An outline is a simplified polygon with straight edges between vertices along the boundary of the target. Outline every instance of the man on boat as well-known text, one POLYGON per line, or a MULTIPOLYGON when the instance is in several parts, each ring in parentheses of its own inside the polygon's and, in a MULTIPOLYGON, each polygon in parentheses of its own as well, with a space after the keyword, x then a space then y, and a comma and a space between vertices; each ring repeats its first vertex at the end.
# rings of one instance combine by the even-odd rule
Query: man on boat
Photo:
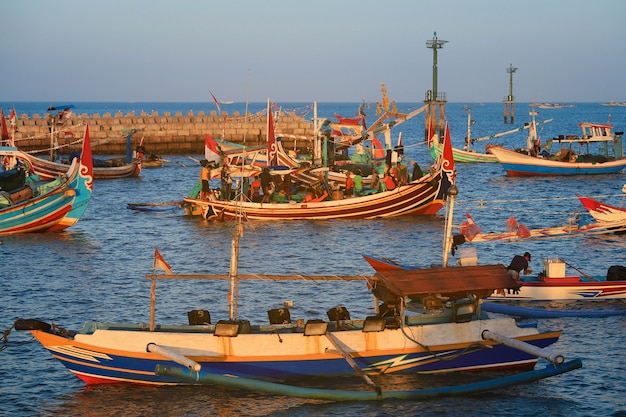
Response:
POLYGON ((525 275, 532 273, 532 269, 529 268, 529 263, 531 260, 531 255, 529 252, 525 252, 523 256, 517 255, 514 256, 510 264, 507 268, 507 270, 510 276, 517 281, 521 280, 520 279, 520 275, 522 270, 525 275))
POLYGON ((261 183, 261 187, 263 191, 263 197, 261 202, 263 203, 269 201, 272 190, 272 177, 268 167, 264 167, 259 177, 261 183))
POLYGON ((210 168, 207 160, 205 159, 200 161, 202 167, 201 171, 200 176, 202 187, 200 194, 200 200, 207 200, 208 194, 210 191, 209 183, 210 175, 210 168))

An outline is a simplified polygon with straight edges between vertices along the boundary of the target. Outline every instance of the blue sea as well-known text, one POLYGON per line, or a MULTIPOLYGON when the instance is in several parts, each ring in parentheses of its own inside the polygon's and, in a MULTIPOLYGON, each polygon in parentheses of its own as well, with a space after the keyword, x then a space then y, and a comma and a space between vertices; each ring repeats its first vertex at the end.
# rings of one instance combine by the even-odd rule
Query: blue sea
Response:
MULTIPOLYGON (((582 358, 583 368, 554 378, 481 395, 437 399, 423 402, 395 400, 378 403, 332 403, 264 395, 217 387, 139 387, 124 385, 87 386, 70 373, 26 332, 11 332, 6 350, 0 351, 0 416, 232 416, 448 416, 626 416, 626 354, 626 316, 598 318, 566 318, 534 319, 539 329, 564 331, 552 349, 568 358, 582 358)), ((0 331, 8 330, 17 318, 38 318, 76 331, 88 320, 149 322, 150 285, 145 276, 151 273, 154 250, 158 248, 175 273, 228 273, 233 224, 186 217, 181 210, 142 212, 127 209, 127 204, 181 201, 199 179, 198 155, 161 155, 169 161, 164 167, 144 170, 139 178, 95 181, 93 199, 81 221, 64 233, 1 237, 0 300, 0 331)), ((391 258, 406 264, 425 265, 442 263, 443 210, 436 216, 360 221, 253 222, 246 224, 240 246, 239 273, 341 275, 373 274, 362 253, 391 258)), ((499 164, 457 164, 459 193, 455 211, 456 225, 469 213, 484 232, 506 231, 505 223, 511 216, 531 228, 562 225, 584 210, 575 196, 589 195, 615 205, 621 204, 626 175, 558 178, 508 178, 499 164)), ((293 301, 292 318, 325 318, 327 309, 343 304, 355 318, 372 314, 373 304, 364 283, 279 283, 246 281, 240 284, 238 317, 265 323, 268 310, 293 301)), ((561 258, 588 275, 603 276, 611 265, 626 265, 626 235, 593 235, 575 238, 475 244, 480 263, 508 263, 513 255, 531 251, 533 269, 539 272, 544 258, 561 258)), ((228 317, 228 282, 162 282, 157 290, 156 321, 162 324, 185 323, 189 309, 208 309, 214 321, 228 317)), ((529 122, 528 103, 516 103, 515 124, 503 124, 503 103, 447 103, 446 110, 455 147, 461 148, 467 131, 468 106, 471 112, 471 136, 475 138, 505 131, 529 122)), ((571 108, 538 110, 537 120, 553 119, 538 131, 544 141, 560 134, 578 134, 580 122, 611 122, 617 131, 626 130, 626 107, 605 107, 597 103, 575 103, 571 108)), ((75 113, 182 112, 217 111, 212 103, 73 103, 75 113)), ((424 119, 422 114, 392 131, 394 146, 401 131, 407 157, 426 168, 433 162, 424 143, 424 119)), ((624 301, 538 303, 542 308, 626 309, 624 301)), ((320 117, 355 116, 361 103, 318 103, 320 117)), ((424 376, 389 377, 389 382, 411 387, 457 380, 463 376, 448 375, 430 379, 424 376)), ((20 114, 44 114, 51 103, 2 103, 5 114, 13 108, 20 114)), ((519 133, 474 144, 480 152, 485 144, 500 143, 511 148, 524 146, 526 133, 519 133)), ((310 120, 313 116, 313 103, 278 103, 285 111, 290 109, 310 120)), ((222 105, 221 111, 244 113, 247 104, 222 105)), ((422 103, 398 103, 399 111, 418 109, 422 103)), ((266 109, 266 102, 247 105, 251 113, 266 109)), ((375 105, 364 109, 370 123, 376 119, 375 105)), ((344 382, 331 381, 328 388, 345 389, 344 382)), ((368 388, 350 379, 349 389, 368 388)))

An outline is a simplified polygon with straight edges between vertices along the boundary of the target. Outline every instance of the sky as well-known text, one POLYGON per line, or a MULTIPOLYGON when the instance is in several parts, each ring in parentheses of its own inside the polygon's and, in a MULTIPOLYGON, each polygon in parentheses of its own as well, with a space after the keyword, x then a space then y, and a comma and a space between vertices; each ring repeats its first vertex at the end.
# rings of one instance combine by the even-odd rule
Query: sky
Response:
POLYGON ((437 52, 437 90, 447 95, 448 102, 503 102, 510 89, 509 67, 518 68, 513 74, 513 95, 516 102, 556 102, 560 103, 626 101, 626 0, 386 0, 221 0, 4 0, 0 21, 0 101, 87 102, 211 102, 210 90, 220 101, 251 102, 375 102, 382 98, 381 86, 384 82, 389 99, 398 102, 421 102, 433 85, 433 51, 425 43, 434 38, 447 41, 437 52))

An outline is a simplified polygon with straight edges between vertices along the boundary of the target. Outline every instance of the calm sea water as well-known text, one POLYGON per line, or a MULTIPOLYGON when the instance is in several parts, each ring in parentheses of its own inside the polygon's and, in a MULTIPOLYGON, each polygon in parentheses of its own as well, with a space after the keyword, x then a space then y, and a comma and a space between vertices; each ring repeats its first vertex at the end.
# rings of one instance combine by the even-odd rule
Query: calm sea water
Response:
MULTIPOLYGON (((126 204, 180 201, 199 178, 198 155, 162 156, 171 161, 163 168, 144 170, 139 178, 95 182, 93 200, 83 218, 66 233, 1 237, 0 302, 0 330, 8 329, 18 317, 48 320, 69 329, 78 329, 87 320, 149 322, 149 275, 156 245, 176 273, 228 273, 233 224, 185 217, 181 211, 137 212, 128 209, 126 204)), ((399 416, 403 415, 526 416, 626 416, 626 361, 623 348, 626 341, 626 316, 601 318, 540 319, 537 323, 540 330, 563 330, 563 335, 553 350, 583 360, 584 368, 552 379, 482 395, 422 402, 388 401, 381 403, 331 403, 267 396, 216 387, 179 387, 85 386, 26 333, 12 332, 7 349, 0 353, 0 415, 145 416, 150 415, 399 416)), ((372 274, 361 253, 393 258, 406 264, 425 265, 441 262, 442 212, 436 216, 364 221, 275 222, 246 224, 240 248, 239 271, 243 273, 308 274, 372 274)), ((505 221, 511 216, 532 228, 561 225, 582 209, 575 195, 595 196, 619 205, 626 176, 554 178, 507 178, 499 164, 457 165, 459 197, 455 211, 458 224, 468 211, 484 231, 505 231, 505 221)), ((363 283, 273 283, 241 282, 239 317, 259 322, 267 321, 266 311, 292 299, 294 318, 324 318, 326 310, 339 304, 347 306, 354 318, 372 314, 373 302, 363 283)), ((513 255, 527 251, 533 254, 532 268, 539 270, 543 258, 560 257, 589 275, 603 275, 611 264, 626 265, 626 236, 602 235, 570 239, 476 244, 481 263, 507 263, 513 255)), ((209 309, 214 321, 228 316, 227 283, 163 282, 158 287, 157 316, 158 323, 186 323, 186 311, 198 308, 209 309)), ((607 122, 609 110, 617 131, 626 128, 626 108, 610 108, 594 104, 578 104, 572 109, 542 110, 537 120, 555 118, 540 131, 545 140, 559 134, 577 133, 581 121, 607 122)), ((74 103, 76 113, 98 113, 124 111, 214 111, 212 103, 74 103)), ((513 126, 503 124, 502 104, 471 105, 474 137, 505 131, 513 126)), ((400 127, 407 154, 425 168, 432 162, 423 143, 423 118, 419 116, 400 127)), ((447 105, 455 147, 461 147, 468 123, 463 103, 447 105)), ((393 376, 385 382, 408 387, 455 381, 462 376, 435 377, 393 376)), ((354 116, 359 104, 319 104, 320 116, 354 116)), ((623 302, 595 302, 591 303, 549 303, 550 308, 626 308, 623 302)), ((0 103, 6 111, 14 105, 19 114, 43 113, 49 103, 0 103)), ((522 146, 526 139, 523 133, 494 140, 511 147, 522 146)), ((528 120, 526 105, 517 104, 517 126, 528 120)), ((334 388, 362 388, 357 381, 346 381, 334 388)), ((310 119, 306 103, 285 106, 299 109, 310 119)), ((253 111, 263 110, 265 104, 259 103, 253 111)), ((372 121, 375 111, 366 109, 372 121)), ((420 106, 402 104, 401 109, 420 106)))

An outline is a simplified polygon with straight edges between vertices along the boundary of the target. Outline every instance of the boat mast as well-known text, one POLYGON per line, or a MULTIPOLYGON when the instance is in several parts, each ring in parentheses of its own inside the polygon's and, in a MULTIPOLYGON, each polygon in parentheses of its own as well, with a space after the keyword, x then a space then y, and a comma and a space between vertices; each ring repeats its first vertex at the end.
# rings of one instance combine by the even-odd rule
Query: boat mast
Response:
POLYGON ((453 215, 455 199, 456 195, 458 195, 458 189, 453 181, 453 183, 448 190, 448 199, 446 207, 446 213, 445 224, 443 249, 442 260, 442 266, 447 268, 448 262, 449 254, 451 250, 453 242, 452 229, 453 215))

